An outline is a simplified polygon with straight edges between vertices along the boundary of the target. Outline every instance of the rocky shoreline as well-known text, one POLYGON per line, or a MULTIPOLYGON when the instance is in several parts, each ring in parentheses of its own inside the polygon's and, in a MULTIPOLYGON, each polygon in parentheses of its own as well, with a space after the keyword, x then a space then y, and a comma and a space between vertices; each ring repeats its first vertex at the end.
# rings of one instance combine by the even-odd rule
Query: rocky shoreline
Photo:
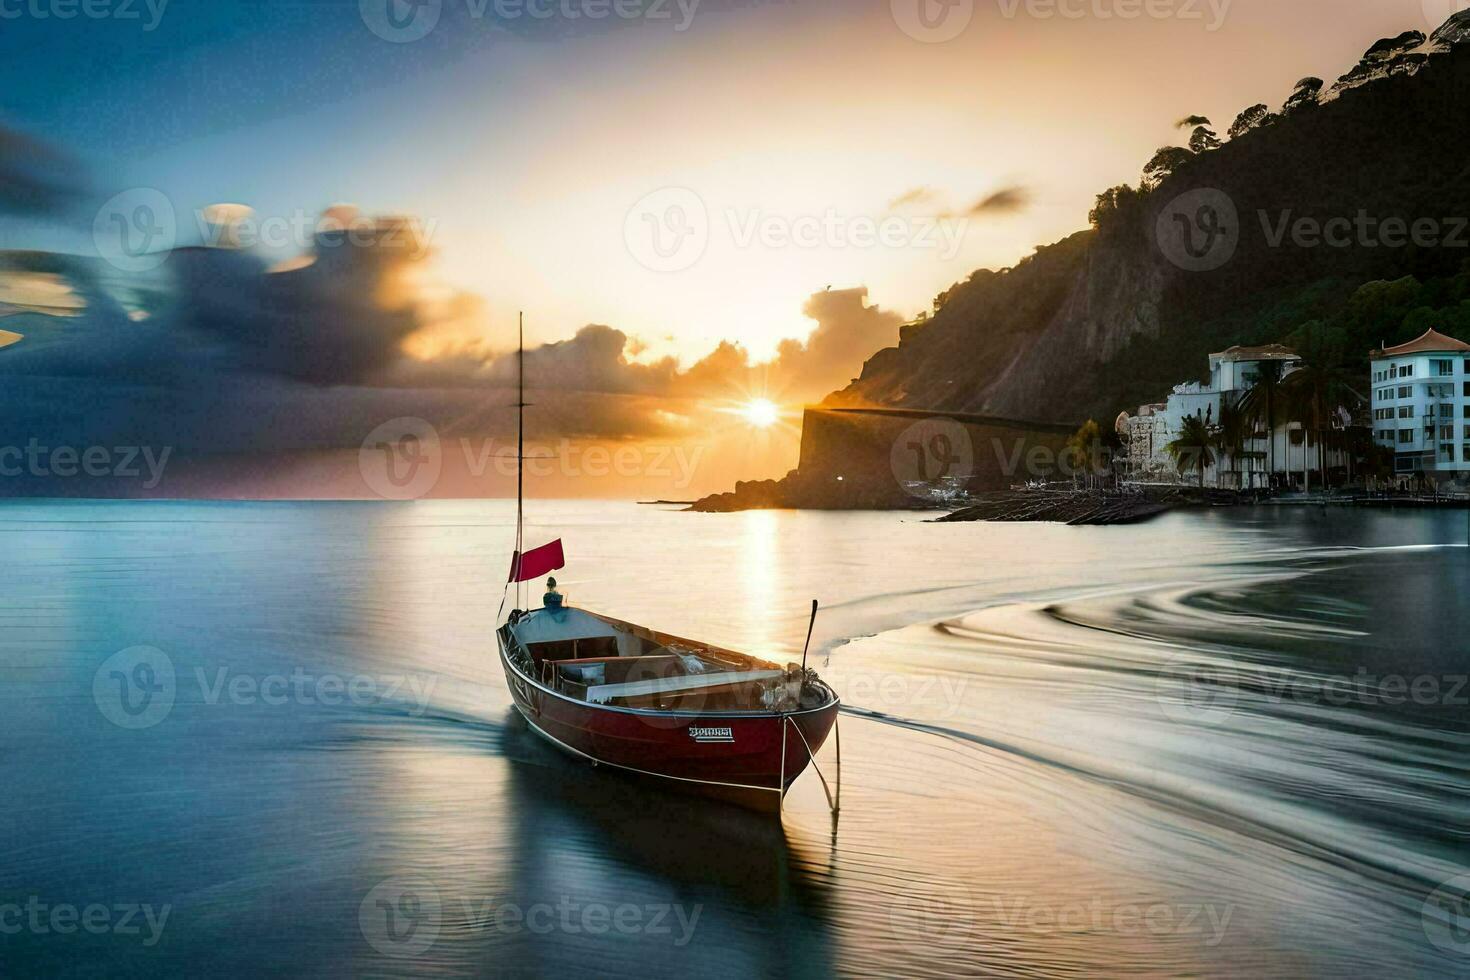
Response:
POLYGON ((1127 493, 1051 489, 1010 491, 985 494, 979 500, 935 521, 941 523, 984 521, 997 522, 1036 522, 1059 523, 1075 526, 1104 526, 1142 523, 1174 509, 1197 506, 1227 506, 1250 502, 1250 498, 1232 492, 1170 487, 1127 493))
POLYGON ((936 524, 980 521, 1061 523, 1076 526, 1126 525, 1145 522, 1174 509, 1207 506, 1233 506, 1257 502, 1256 496, 1232 491, 1190 487, 1144 487, 1125 492, 1077 489, 1068 487, 1028 488, 966 495, 954 502, 895 494, 876 480, 873 486, 832 487, 824 482, 821 493, 793 476, 779 481, 756 481, 737 484, 735 492, 706 497, 688 509, 695 512, 724 513, 764 509, 854 510, 865 509, 930 511, 951 508, 953 512, 935 519, 936 524))

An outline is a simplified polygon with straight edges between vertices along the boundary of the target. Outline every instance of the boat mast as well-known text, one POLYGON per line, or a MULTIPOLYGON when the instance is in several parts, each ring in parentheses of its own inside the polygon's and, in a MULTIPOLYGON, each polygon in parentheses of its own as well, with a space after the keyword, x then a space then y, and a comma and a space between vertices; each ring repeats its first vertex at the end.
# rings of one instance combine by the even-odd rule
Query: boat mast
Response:
MULTIPOLYGON (((517 400, 518 418, 516 541, 515 548, 517 558, 516 579, 520 579, 520 570, 519 566, 523 552, 524 480, 524 414, 525 402, 524 379, 524 315, 522 311, 519 315, 518 328, 518 396, 517 400)), ((518 580, 516 584, 517 608, 522 608, 521 601, 522 585, 518 580)))

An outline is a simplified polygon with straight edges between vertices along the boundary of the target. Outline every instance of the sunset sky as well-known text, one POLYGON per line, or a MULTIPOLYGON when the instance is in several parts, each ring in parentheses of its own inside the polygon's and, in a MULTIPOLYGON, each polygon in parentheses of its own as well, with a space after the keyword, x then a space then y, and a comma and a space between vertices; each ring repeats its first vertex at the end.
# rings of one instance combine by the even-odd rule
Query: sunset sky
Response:
MULTIPOLYGON (((831 334, 821 373, 804 365, 778 390, 749 392, 749 378, 707 391, 640 388, 643 395, 736 399, 766 395, 795 407, 841 385, 939 292, 979 268, 1011 265, 1033 248, 1083 228, 1095 193, 1137 177, 1155 148, 1185 139, 1172 124, 1198 112, 1224 130, 1239 110, 1258 101, 1279 106, 1302 75, 1339 76, 1379 37, 1436 26, 1458 6, 1448 0, 1153 0, 1162 17, 1123 18, 1118 12, 1151 8, 1128 0, 955 0, 948 41, 917 40, 915 7, 935 0, 706 0, 690 9, 670 0, 666 16, 593 21, 495 15, 496 3, 443 0, 433 29, 420 39, 395 44, 371 30, 373 3, 172 0, 157 19, 139 2, 140 20, 0 20, 0 127, 41 142, 75 166, 81 190, 62 212, 5 214, 0 248, 96 254, 92 216, 114 195, 153 188, 175 209, 180 246, 200 242, 198 211, 222 203, 248 205, 257 219, 314 220, 330 205, 347 201, 368 213, 414 216, 433 255, 415 269, 413 288, 438 311, 401 344, 418 359, 476 350, 484 357, 512 347, 516 310, 525 310, 532 345, 569 340, 590 323, 608 326, 632 339, 625 358, 646 366, 671 356, 687 370, 726 341, 742 346, 754 363, 775 358, 781 340, 806 340, 824 311, 831 334), (653 233, 696 235, 682 254, 649 251, 653 233), (865 242, 861 229, 892 221, 888 242, 865 242)), ((771 476, 795 463, 793 434, 741 464, 771 476)), ((273 264, 301 254, 310 243, 293 240, 258 250, 273 264)))

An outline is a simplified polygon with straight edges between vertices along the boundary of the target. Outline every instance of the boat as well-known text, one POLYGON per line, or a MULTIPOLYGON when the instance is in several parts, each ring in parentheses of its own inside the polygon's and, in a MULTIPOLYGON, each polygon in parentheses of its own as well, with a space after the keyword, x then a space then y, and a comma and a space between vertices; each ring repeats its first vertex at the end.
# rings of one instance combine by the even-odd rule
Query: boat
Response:
MULTIPOLYGON (((558 748, 593 765, 610 767, 669 789, 717 799, 777 815, 793 783, 810 767, 817 773, 834 816, 840 808, 840 700, 829 685, 803 663, 781 665, 735 651, 653 630, 569 605, 550 581, 540 609, 523 608, 520 587, 567 566, 561 541, 524 551, 524 349, 522 340, 518 408, 518 490, 516 542, 506 596, 514 586, 517 602, 496 633, 501 663, 515 707, 531 730, 558 748), (816 755, 836 732, 835 789, 816 763, 816 755)), ((808 650, 819 604, 813 601, 808 650)))

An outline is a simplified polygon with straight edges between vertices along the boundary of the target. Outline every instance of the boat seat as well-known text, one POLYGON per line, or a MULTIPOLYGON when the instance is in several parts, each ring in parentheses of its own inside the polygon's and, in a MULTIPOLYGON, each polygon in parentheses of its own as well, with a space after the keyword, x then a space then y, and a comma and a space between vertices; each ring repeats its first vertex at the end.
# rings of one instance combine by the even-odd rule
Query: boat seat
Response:
POLYGON ((682 659, 675 655, 630 658, 606 657, 559 661, 554 664, 558 676, 565 680, 588 687, 682 676, 688 672, 682 659))

